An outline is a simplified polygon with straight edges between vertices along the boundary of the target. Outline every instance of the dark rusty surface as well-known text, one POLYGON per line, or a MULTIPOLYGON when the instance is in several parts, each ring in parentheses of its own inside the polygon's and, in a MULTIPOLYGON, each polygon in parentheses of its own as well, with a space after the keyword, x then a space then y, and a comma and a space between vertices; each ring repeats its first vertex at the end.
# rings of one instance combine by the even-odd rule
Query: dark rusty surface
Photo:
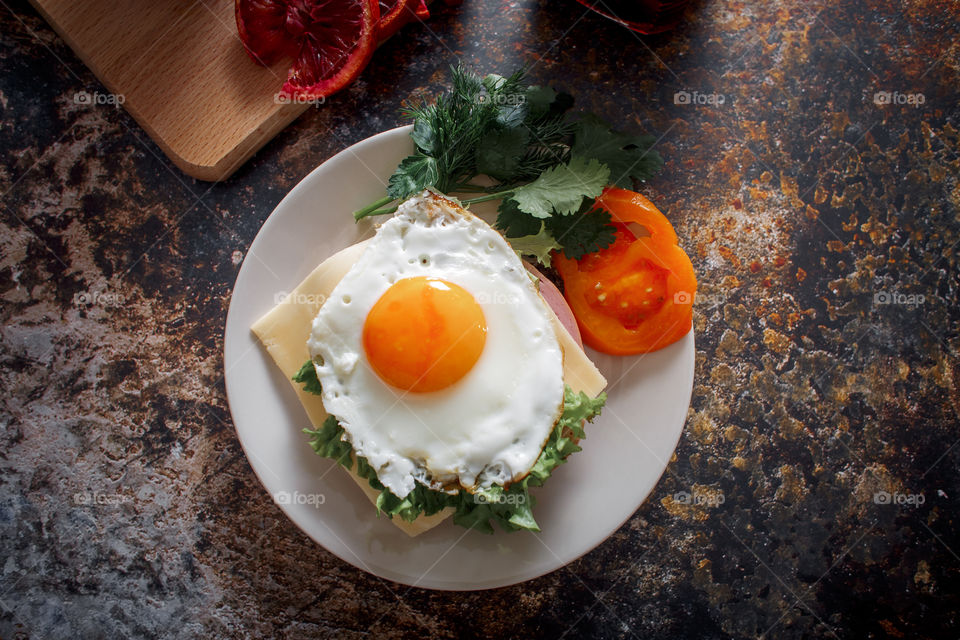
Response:
POLYGON ((960 635, 960 486, 957 243, 960 238, 960 47, 957 43, 959 3, 933 0, 752 3, 724 0, 696 2, 683 25, 667 35, 641 39, 567 1, 476 1, 438 10, 426 27, 410 27, 383 47, 358 83, 290 126, 225 184, 198 183, 177 172, 122 109, 74 103, 75 92, 105 89, 24 1, 3 8, 0 143, 2 343, 0 485, 0 638, 458 637, 749 638, 954 638, 960 635), (347 145, 401 122, 397 110, 404 98, 441 89, 456 58, 484 73, 532 63, 532 78, 573 92, 582 106, 628 127, 658 132, 666 170, 643 189, 674 222, 699 274, 702 294, 696 305, 697 377, 686 430, 667 472, 647 502, 612 538, 571 566, 525 584, 488 592, 453 594, 401 588, 355 570, 311 542, 276 507, 253 475, 233 431, 222 382, 222 331, 231 289, 246 249, 274 204, 312 168, 347 145), (680 491, 715 499, 682 505, 680 491), (876 104, 879 92, 889 92, 891 104, 876 104))

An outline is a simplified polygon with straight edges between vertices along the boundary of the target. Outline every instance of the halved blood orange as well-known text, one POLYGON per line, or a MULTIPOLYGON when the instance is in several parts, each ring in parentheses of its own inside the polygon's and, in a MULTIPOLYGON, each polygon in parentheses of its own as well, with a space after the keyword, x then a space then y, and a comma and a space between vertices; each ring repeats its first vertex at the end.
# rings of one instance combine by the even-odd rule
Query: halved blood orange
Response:
POLYGON ((312 100, 329 96, 349 84, 366 66, 373 54, 377 41, 377 25, 380 15, 378 0, 236 0, 235 9, 238 32, 249 55, 258 63, 269 65, 288 55, 294 59, 280 95, 297 100, 312 100))

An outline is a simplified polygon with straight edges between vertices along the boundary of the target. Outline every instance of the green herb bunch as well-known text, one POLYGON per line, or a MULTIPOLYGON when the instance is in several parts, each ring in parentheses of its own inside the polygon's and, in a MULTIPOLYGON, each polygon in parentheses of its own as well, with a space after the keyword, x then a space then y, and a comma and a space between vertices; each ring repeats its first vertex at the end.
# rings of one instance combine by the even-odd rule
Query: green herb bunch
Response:
POLYGON ((429 104, 424 100, 407 108, 403 114, 413 119, 414 153, 403 160, 388 181, 386 196, 353 214, 356 219, 394 212, 399 202, 429 187, 444 193, 478 193, 461 201, 464 205, 500 199, 496 224, 518 252, 533 256, 549 267, 550 251, 559 249, 572 260, 610 245, 616 238, 609 213, 596 206, 595 199, 609 183, 632 189, 634 180, 646 181, 662 167, 662 157, 652 149, 653 136, 620 133, 593 114, 572 114, 573 97, 548 87, 525 84, 523 71, 507 77, 497 75, 479 76, 458 66, 452 70, 452 88, 429 104), (483 174, 493 180, 493 186, 481 186, 476 179, 483 174))

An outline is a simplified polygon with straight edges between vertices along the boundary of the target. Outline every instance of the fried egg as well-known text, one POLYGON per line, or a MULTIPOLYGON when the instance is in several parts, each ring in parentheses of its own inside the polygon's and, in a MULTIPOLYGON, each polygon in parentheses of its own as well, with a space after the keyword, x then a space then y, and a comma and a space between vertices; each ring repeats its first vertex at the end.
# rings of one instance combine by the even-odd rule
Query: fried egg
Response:
POLYGON ((355 451, 372 465, 382 483, 400 499, 408 495, 418 483, 450 492, 506 485, 525 476, 536 461, 563 407, 563 354, 552 323, 550 311, 515 252, 499 233, 452 201, 428 190, 401 204, 396 214, 381 225, 361 256, 334 289, 313 321, 308 348, 320 381, 325 409, 338 419, 355 451))

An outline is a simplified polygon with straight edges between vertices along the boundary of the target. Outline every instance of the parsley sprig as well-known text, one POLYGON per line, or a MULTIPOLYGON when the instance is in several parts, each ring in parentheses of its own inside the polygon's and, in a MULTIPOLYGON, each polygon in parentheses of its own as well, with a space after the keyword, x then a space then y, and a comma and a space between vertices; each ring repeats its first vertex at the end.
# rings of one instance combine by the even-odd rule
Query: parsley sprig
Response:
POLYGON ((570 259, 610 246, 615 237, 609 214, 596 207, 595 199, 608 183, 631 189, 634 181, 646 181, 662 167, 663 159, 652 148, 654 137, 619 133, 594 114, 572 114, 573 97, 548 87, 525 84, 523 71, 507 77, 492 75, 481 77, 458 66, 452 70, 452 88, 429 104, 423 100, 404 109, 404 115, 413 119, 414 153, 403 160, 388 181, 386 196, 353 214, 356 219, 394 212, 399 202, 429 187, 444 193, 478 192, 477 196, 461 200, 465 206, 483 201, 500 200, 496 225, 518 251, 549 265, 550 250, 561 250, 570 259), (483 174, 495 181, 492 186, 479 186, 474 179, 483 174))

